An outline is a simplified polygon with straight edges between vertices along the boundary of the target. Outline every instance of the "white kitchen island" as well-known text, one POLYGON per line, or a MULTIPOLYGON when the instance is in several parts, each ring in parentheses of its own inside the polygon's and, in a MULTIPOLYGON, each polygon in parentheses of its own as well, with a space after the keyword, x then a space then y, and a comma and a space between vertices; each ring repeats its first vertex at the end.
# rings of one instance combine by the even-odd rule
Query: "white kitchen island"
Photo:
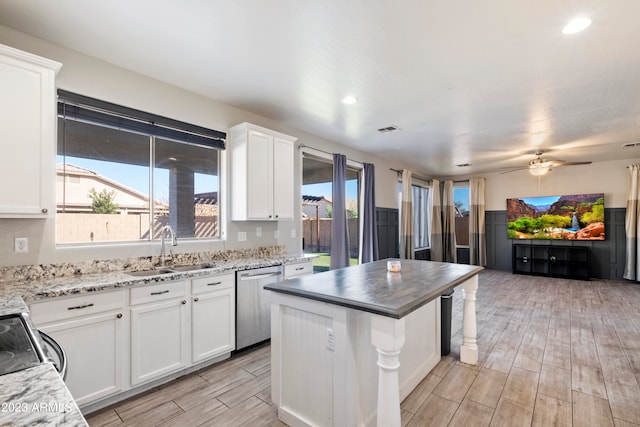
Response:
POLYGON ((464 363, 477 363, 477 346, 475 340, 475 294, 477 287, 477 274, 482 267, 426 261, 402 260, 402 270, 398 273, 388 273, 385 260, 266 285, 271 292, 272 401, 278 406, 278 417, 290 426, 400 426, 400 403, 434 367, 440 359, 440 294, 462 283, 465 302, 463 340, 460 357, 464 363))

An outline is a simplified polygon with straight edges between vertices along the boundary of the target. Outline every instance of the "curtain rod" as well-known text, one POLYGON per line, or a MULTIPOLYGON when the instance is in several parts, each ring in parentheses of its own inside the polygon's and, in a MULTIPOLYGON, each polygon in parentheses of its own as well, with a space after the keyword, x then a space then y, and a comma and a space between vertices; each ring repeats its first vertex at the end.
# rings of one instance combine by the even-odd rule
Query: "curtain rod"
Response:
MULTIPOLYGON (((334 153, 331 153, 324 150, 319 149, 303 144, 299 144, 298 147, 298 149, 308 148, 312 150, 320 152, 328 155, 333 156, 334 153)), ((354 162, 359 164, 363 166, 364 162, 362 162, 348 158, 346 159, 349 161, 354 162)))
MULTIPOLYGON (((428 182, 433 180, 433 178, 426 178, 412 173, 412 177, 420 179, 428 182)), ((462 183, 469 182, 469 180, 455 180, 452 182, 457 183, 462 183)), ((391 168, 390 169, 398 174, 402 174, 403 170, 398 170, 391 168)))
MULTIPOLYGON (((419 175, 412 173, 412 177, 420 179, 424 181, 429 182, 433 180, 430 178, 426 178, 419 175)), ((398 174, 402 174, 403 172, 403 170, 398 170, 391 168, 390 169, 398 174)))

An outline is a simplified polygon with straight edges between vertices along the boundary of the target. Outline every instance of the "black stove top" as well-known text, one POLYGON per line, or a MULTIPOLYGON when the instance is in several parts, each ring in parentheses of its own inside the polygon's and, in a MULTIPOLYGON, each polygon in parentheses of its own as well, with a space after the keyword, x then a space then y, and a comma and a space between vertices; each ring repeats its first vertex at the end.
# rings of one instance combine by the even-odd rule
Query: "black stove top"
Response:
POLYGON ((32 338, 30 331, 26 325, 23 317, 19 314, 14 315, 0 316, 0 375, 2 375, 31 367, 41 363, 41 359, 32 338))

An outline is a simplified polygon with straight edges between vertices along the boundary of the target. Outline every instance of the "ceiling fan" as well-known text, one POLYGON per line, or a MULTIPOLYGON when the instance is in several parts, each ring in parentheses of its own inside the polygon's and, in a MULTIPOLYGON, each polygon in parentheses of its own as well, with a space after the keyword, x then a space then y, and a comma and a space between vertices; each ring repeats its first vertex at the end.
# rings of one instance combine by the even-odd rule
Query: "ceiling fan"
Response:
POLYGON ((527 169, 531 175, 537 176, 541 176, 546 174, 551 171, 553 167, 580 165, 592 164, 592 161, 580 162, 569 162, 562 160, 552 160, 546 159, 541 157, 544 152, 543 150, 538 150, 533 154, 537 157, 529 162, 528 166, 507 171, 501 173, 507 173, 527 169))

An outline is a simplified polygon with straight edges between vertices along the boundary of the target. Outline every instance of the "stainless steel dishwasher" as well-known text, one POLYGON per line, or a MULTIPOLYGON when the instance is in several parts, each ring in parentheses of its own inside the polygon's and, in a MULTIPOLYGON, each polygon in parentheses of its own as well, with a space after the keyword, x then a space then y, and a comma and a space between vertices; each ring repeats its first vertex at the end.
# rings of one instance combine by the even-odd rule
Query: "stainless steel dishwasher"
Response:
POLYGON ((264 285, 283 280, 282 273, 282 266, 273 266, 254 269, 239 271, 236 274, 236 351, 264 341, 270 338, 270 313, 269 292, 264 289, 264 285))

